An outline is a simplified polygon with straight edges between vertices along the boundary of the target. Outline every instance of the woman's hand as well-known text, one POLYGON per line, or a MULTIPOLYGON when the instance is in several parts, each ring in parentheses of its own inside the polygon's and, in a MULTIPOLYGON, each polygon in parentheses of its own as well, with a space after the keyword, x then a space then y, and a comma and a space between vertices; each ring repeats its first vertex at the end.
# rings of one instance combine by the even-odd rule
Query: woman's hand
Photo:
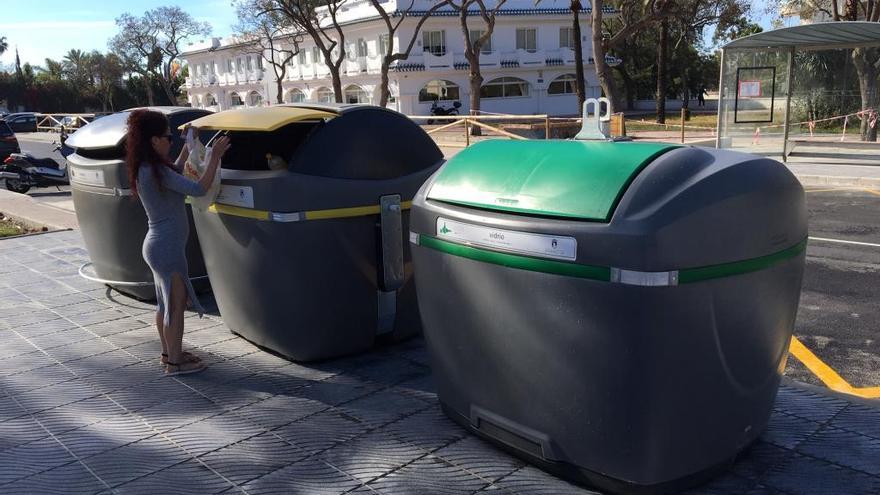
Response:
POLYGON ((215 140, 212 144, 212 158, 218 161, 222 158, 225 153, 231 146, 230 140, 228 136, 224 135, 215 140))

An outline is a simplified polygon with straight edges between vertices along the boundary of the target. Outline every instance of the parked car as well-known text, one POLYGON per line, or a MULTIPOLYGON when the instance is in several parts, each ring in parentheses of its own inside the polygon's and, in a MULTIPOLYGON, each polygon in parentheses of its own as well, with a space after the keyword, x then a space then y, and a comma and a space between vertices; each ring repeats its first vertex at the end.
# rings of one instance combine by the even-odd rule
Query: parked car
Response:
POLYGON ((4 121, 0 120, 0 164, 13 153, 20 153, 20 148, 16 136, 12 130, 4 121))
POLYGON ((38 119, 36 113, 27 112, 25 113, 16 113, 10 114, 3 119, 14 132, 37 132, 37 123, 38 119))

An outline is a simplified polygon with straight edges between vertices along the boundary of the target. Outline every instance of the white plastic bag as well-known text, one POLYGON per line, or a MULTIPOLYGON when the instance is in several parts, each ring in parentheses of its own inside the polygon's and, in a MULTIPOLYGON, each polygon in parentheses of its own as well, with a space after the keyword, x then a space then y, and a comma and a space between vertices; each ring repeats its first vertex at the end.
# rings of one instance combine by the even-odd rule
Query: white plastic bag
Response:
MULTIPOLYGON (((200 140, 196 138, 194 129, 188 129, 186 137, 186 145, 190 151, 189 156, 184 166, 184 174, 191 179, 198 181, 205 171, 211 158, 212 151, 212 147, 205 147, 200 140)), ((206 211, 216 198, 220 190, 220 168, 218 167, 210 186, 204 196, 190 198, 191 206, 201 211, 206 211)))

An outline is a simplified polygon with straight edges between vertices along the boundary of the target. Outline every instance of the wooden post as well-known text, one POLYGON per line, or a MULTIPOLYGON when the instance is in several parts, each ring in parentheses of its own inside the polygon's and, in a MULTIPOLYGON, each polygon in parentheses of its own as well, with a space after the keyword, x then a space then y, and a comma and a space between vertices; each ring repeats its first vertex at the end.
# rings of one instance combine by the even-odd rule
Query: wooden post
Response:
POLYGON ((680 141, 683 145, 685 141, 685 123, 686 109, 682 107, 681 112, 681 128, 680 141))
POLYGON ((470 124, 469 120, 466 116, 464 124, 466 141, 466 147, 470 147, 470 124))
POLYGON ((550 119, 549 115, 545 117, 545 140, 549 140, 551 137, 551 130, 550 119))

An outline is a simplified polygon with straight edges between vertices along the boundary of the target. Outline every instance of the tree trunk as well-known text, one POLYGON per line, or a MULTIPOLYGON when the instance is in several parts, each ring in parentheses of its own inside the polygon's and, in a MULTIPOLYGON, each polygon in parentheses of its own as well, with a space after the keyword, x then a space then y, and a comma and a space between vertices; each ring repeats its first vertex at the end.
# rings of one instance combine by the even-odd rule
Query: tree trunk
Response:
POLYGON ((660 28, 657 57, 656 116, 656 122, 663 124, 666 120, 666 104, 667 82, 667 58, 668 36, 668 23, 662 20, 660 28))
MULTIPOLYGON (((852 55, 858 78, 862 110, 872 109, 876 112, 878 105, 878 89, 877 85, 878 75, 878 69, 875 64, 878 58, 878 49, 857 48, 853 50, 852 55)), ((862 117, 860 129, 862 141, 877 141, 877 124, 872 128, 870 125, 871 115, 866 114, 862 117)))
POLYGON ((613 113, 617 98, 616 88, 614 82, 610 69, 605 61, 606 50, 602 35, 603 31, 603 14, 602 10, 603 6, 603 0, 593 0, 591 19, 593 55, 596 73, 601 87, 610 104, 609 113, 613 113))
POLYGON ((389 58, 387 55, 383 58, 383 62, 381 66, 380 77, 380 85, 379 106, 383 108, 387 106, 390 94, 389 85, 389 75, 390 63, 389 58))
POLYGON ((574 41, 575 69, 575 77, 576 75, 575 87, 578 104, 578 110, 575 115, 579 115, 583 112, 583 107, 586 97, 585 91, 586 89, 583 56, 582 36, 579 19, 579 12, 582 7, 579 1, 574 1, 570 3, 573 16, 573 22, 572 26, 574 41))
MULTIPOLYGON (((481 108, 480 90, 482 86, 483 78, 478 68, 476 71, 471 71, 469 78, 470 92, 470 107, 472 115, 478 115, 481 108)), ((471 126, 471 134, 474 136, 482 136, 482 129, 477 126, 471 126)))
POLYGON ((276 101, 278 105, 284 103, 283 96, 283 91, 282 82, 283 76, 278 77, 276 73, 276 101))
POLYGON ((144 81, 146 94, 147 98, 147 102, 149 106, 155 106, 155 98, 152 87, 151 80, 150 76, 142 76, 144 81))
POLYGON ((342 86, 340 75, 340 71, 339 67, 331 66, 329 68, 331 73, 332 83, 335 100, 336 103, 344 103, 343 97, 342 86))
POLYGON ((157 75, 161 85, 168 99, 171 106, 177 105, 177 97, 172 90, 170 81, 163 76, 157 75))

